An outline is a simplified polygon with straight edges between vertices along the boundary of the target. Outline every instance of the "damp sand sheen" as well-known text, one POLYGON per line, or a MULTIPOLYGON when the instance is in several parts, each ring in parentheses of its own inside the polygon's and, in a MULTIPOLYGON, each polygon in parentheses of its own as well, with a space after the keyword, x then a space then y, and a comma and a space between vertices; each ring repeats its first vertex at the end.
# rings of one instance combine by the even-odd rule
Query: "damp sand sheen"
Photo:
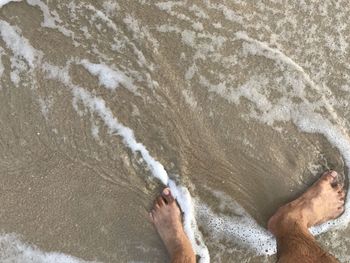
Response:
MULTIPOLYGON (((147 217, 154 198, 166 186, 170 187, 184 213, 184 227, 200 262, 275 262, 276 241, 266 229, 267 220, 280 205, 298 196, 327 169, 334 169, 348 177, 350 158, 349 118, 350 80, 349 51, 350 29, 347 21, 350 14, 350 6, 346 1, 318 3, 314 2, 284 3, 277 1, 254 3, 243 1, 115 1, 83 1, 0 0, 0 163, 1 175, 0 262, 165 262, 168 258, 164 247, 147 217)), ((350 261, 349 244, 350 238, 348 201, 344 213, 340 218, 310 229, 321 244, 343 262, 350 261)))

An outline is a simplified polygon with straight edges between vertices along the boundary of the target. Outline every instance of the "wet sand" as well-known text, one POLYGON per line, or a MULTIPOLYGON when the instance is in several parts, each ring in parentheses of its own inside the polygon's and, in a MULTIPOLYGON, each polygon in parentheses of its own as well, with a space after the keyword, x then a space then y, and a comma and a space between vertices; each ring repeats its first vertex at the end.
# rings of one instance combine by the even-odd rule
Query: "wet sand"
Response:
MULTIPOLYGON (((0 10, 0 17, 33 47, 36 57, 31 67, 29 57, 9 45, 4 34, 7 24, 2 24, 0 43, 1 64, 4 68, 0 82, 0 172, 2 180, 0 192, 0 228, 2 233, 15 233, 25 243, 46 252, 59 252, 88 261, 109 262, 164 262, 167 258, 166 251, 147 217, 154 198, 162 189, 162 184, 155 178, 140 154, 131 152, 119 134, 112 134, 101 117, 75 96, 71 86, 78 86, 103 100, 119 122, 133 130, 137 141, 142 143, 154 158, 164 166, 170 177, 188 188, 197 204, 197 221, 213 262, 228 262, 239 259, 244 262, 274 262, 274 256, 257 255, 252 248, 246 247, 243 240, 220 225, 213 228, 208 217, 200 209, 203 204, 211 209, 217 218, 229 218, 233 225, 242 218, 242 209, 262 226, 280 205, 295 198, 317 179, 326 168, 347 174, 346 160, 340 147, 326 134, 348 133, 349 68, 347 59, 349 32, 346 18, 350 12, 346 2, 337 7, 319 3, 300 5, 268 3, 252 5, 233 1, 220 5, 202 1, 151 3, 141 1, 125 2, 57 1, 47 4, 40 1, 24 1, 5 5, 0 10), (103 72, 93 74, 80 62, 84 59, 95 65, 106 65, 117 73, 123 72, 124 81, 107 79, 103 72), (63 78, 51 76, 48 64, 67 69, 70 84, 63 78), (310 133, 303 125, 303 119, 332 125, 310 133)), ((350 231, 346 229, 327 232, 318 237, 322 244, 344 262, 350 260, 347 247, 350 231)))

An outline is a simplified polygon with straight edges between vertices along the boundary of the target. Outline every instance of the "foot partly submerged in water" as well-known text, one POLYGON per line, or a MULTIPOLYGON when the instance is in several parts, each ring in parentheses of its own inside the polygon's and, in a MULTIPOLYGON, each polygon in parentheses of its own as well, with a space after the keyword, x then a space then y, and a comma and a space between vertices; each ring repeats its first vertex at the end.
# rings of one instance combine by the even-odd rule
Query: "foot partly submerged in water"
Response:
POLYGON ((340 175, 334 171, 324 172, 321 178, 310 187, 305 193, 295 200, 279 208, 275 214, 270 219, 268 223, 268 229, 277 237, 288 225, 297 224, 304 228, 308 228, 315 225, 321 224, 329 220, 337 218, 343 213, 344 209, 345 196, 344 185, 340 175))
POLYGON ((171 262, 191 263, 196 261, 195 255, 189 240, 185 233, 183 228, 182 223, 181 213, 177 203, 171 193, 169 188, 165 188, 162 193, 156 199, 152 210, 150 213, 150 217, 155 227, 166 247, 171 258, 171 262))

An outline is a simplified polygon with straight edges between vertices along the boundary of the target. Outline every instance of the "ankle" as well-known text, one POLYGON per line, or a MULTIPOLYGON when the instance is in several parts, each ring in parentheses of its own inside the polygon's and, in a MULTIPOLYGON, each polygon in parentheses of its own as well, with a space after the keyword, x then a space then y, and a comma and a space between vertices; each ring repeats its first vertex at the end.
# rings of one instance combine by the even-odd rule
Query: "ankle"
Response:
POLYGON ((297 228, 304 232, 308 232, 308 227, 307 222, 305 218, 301 212, 295 211, 286 210, 282 207, 280 212, 275 215, 269 222, 268 227, 271 232, 277 237, 282 236, 294 231, 297 228))
POLYGON ((184 262, 189 263, 195 263, 196 261, 196 257, 194 252, 191 246, 187 246, 182 244, 173 249, 171 252, 169 250, 170 259, 171 257, 171 262, 182 263, 184 262))
POLYGON ((177 247, 170 253, 169 251, 170 257, 173 260, 170 262, 196 262, 196 257, 194 252, 191 246, 186 246, 182 245, 177 247), (184 260, 177 261, 174 259, 186 259, 186 261, 184 260))
POLYGON ((179 255, 193 255, 194 258, 194 252, 192 248, 192 246, 187 237, 184 232, 183 234, 179 234, 175 235, 169 243, 167 247, 168 249, 168 253, 170 254, 171 258, 177 257, 179 255))

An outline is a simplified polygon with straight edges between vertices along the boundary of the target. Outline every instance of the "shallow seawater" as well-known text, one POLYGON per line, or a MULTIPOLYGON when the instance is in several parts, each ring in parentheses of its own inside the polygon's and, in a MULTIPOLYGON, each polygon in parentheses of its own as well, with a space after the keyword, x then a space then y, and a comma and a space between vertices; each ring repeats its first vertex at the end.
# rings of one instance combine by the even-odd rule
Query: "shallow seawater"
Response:
MULTIPOLYGON (((179 191, 188 224, 187 232, 201 242, 202 262, 214 262, 274 262, 275 241, 266 230, 267 220, 280 205, 298 196, 328 168, 347 175, 350 158, 349 118, 350 80, 349 52, 350 28, 348 21, 350 7, 347 1, 298 1, 265 1, 258 3, 237 0, 227 1, 136 1, 44 1, 40 0, 0 1, 0 172, 1 176, 0 201, 0 262, 163 262, 168 259, 165 249, 147 216, 155 197, 168 182, 179 191)), ((321 244, 343 262, 349 262, 350 212, 348 208, 339 220, 313 230, 321 244)))

